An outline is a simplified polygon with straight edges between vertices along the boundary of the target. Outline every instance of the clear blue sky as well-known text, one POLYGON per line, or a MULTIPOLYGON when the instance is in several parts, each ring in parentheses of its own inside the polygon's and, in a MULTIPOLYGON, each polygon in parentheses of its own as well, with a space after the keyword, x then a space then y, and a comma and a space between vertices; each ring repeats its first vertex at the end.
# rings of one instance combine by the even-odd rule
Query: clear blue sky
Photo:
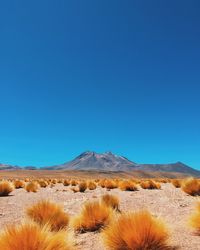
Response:
POLYGON ((193 167, 200 168, 200 1, 169 1, 136 1, 98 0, 84 1, 73 0, 69 1, 37 0, 33 1, 21 0, 7 1, 0 2, 0 162, 21 165, 31 165, 42 166, 65 162, 87 149, 98 152, 110 151, 125 156, 138 163, 163 163, 181 161, 193 167))

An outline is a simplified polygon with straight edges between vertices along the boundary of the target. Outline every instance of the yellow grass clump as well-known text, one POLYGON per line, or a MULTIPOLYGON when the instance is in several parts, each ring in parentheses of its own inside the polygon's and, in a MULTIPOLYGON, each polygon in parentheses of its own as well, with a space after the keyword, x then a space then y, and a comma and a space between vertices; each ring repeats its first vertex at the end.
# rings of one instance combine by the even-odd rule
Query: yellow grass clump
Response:
POLYGON ((38 225, 32 222, 30 223, 29 223, 7 227, 0 235, 0 248, 3 250, 70 250, 74 249, 73 246, 72 241, 66 237, 66 232, 62 231, 58 232, 54 232, 54 233, 49 231, 47 226, 42 227, 42 228, 38 225))
POLYGON ((105 188, 110 189, 112 189, 117 188, 117 185, 115 181, 113 180, 105 180, 104 182, 105 188))
POLYGON ((97 186, 96 186, 95 182, 90 181, 88 184, 88 189, 91 190, 95 190, 97 186))
POLYGON ((105 188, 105 179, 102 179, 98 181, 98 186, 103 187, 101 188, 105 188))
POLYGON ((181 186, 182 181, 178 179, 173 179, 171 182, 174 187, 178 188, 182 187, 181 186))
POLYGON ((78 183, 76 180, 71 180, 71 186, 76 186, 78 183))
POLYGON ((152 180, 147 180, 149 181, 142 181, 140 184, 140 186, 144 189, 160 189, 161 187, 160 183, 157 183, 152 180))
POLYGON ((0 181, 0 196, 8 196, 10 192, 11 193, 14 189, 14 188, 11 182, 5 181, 0 181))
POLYGON ((70 185, 70 181, 66 179, 63 181, 63 185, 65 186, 69 186, 70 185))
POLYGON ((196 179, 192 178, 188 178, 190 179, 186 179, 185 182, 184 180, 181 187, 184 192, 188 194, 193 196, 200 195, 200 181, 196 179))
POLYGON ((35 204, 31 207, 27 209, 27 214, 32 220, 41 225, 43 225, 48 224, 52 231, 57 231, 63 229, 64 229, 68 226, 69 220, 69 215, 65 213, 61 206, 46 200, 43 200, 35 204))
POLYGON ((64 180, 63 179, 59 179, 57 183, 63 183, 64 180))
POLYGON ((80 214, 73 218, 72 223, 73 228, 77 231, 82 233, 88 231, 96 231, 107 225, 110 221, 112 214, 112 209, 106 205, 100 202, 96 201, 94 202, 89 202, 85 203, 80 213, 80 214))
POLYGON ((39 184, 36 182, 35 181, 27 183, 26 187, 25 185, 25 190, 28 192, 37 192, 39 188, 39 184))
POLYGON ((53 184, 57 184, 57 179, 52 179, 51 182, 53 184))
POLYGON ((119 184, 119 188, 123 191, 137 191, 138 189, 135 183, 130 181, 121 181, 119 184))
POLYGON ((190 218, 189 223, 191 226, 192 227, 196 230, 197 233, 200 237, 200 202, 198 202, 196 209, 196 211, 192 214, 190 218))
POLYGON ((39 180, 38 182, 40 186, 40 187, 45 188, 48 186, 48 182, 44 180, 39 180))
POLYGON ((122 214, 109 225, 104 231, 102 236, 107 249, 114 250, 120 250, 124 249, 129 250, 165 250, 170 249, 167 242, 168 238, 168 232, 163 223, 159 220, 151 216, 151 214, 147 211, 141 211, 136 213, 130 213, 122 214))
POLYGON ((24 188, 25 184, 26 183, 22 180, 15 180, 14 182, 14 186, 16 189, 23 188, 24 188))
POLYGON ((109 194, 104 194, 106 195, 103 195, 101 199, 102 203, 103 203, 108 206, 115 210, 119 211, 119 198, 117 196, 109 194))
POLYGON ((81 192, 85 192, 85 191, 87 188, 87 183, 86 182, 82 182, 80 183, 79 184, 79 191, 81 192))

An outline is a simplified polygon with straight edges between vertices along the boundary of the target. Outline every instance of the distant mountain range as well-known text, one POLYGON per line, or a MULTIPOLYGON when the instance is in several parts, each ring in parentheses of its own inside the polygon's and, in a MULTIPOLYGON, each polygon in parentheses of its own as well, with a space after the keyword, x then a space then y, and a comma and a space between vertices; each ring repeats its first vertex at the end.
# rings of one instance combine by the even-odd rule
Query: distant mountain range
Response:
MULTIPOLYGON (((62 164, 40 168, 40 170, 68 170, 101 171, 127 172, 132 171, 156 172, 161 172, 178 173, 195 176, 200 176, 200 171, 199 171, 188 166, 183 163, 179 162, 167 164, 140 164, 133 162, 129 160, 125 157, 116 155, 110 152, 100 154, 95 152, 88 151, 83 153, 71 161, 62 164)), ((18 170, 22 169, 33 170, 38 169, 38 168, 31 166, 23 168, 18 166, 0 164, 0 170, 18 170)))

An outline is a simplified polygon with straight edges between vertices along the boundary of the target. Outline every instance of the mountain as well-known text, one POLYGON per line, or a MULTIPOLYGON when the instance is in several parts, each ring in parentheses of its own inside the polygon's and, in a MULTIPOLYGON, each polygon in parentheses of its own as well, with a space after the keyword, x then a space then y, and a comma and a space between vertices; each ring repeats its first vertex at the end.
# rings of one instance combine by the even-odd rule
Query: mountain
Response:
POLYGON ((138 168, 136 169, 149 172, 151 171, 168 172, 172 172, 181 173, 189 175, 200 176, 200 171, 197 170, 192 168, 181 162, 175 162, 177 163, 165 164, 140 164, 138 168))
POLYGON ((134 169, 134 168, 137 164, 128 160, 127 158, 120 156, 115 155, 110 152, 105 152, 107 153, 100 154, 93 152, 88 151, 83 153, 77 157, 73 160, 69 162, 64 163, 64 164, 47 167, 45 167, 45 169, 64 170, 62 169, 75 170, 89 170, 108 171, 129 171, 134 169))
POLYGON ((133 171, 156 172, 161 172, 178 173, 195 176, 200 176, 200 171, 194 169, 180 162, 168 164, 140 164, 133 162, 122 156, 118 156, 110 152, 99 154, 94 152, 88 151, 83 153, 71 161, 67 162, 63 164, 47 167, 43 169, 56 170, 81 170, 112 171, 133 171))
POLYGON ((175 173, 192 176, 200 176, 200 171, 199 171, 188 166, 183 163, 179 162, 167 164, 140 164, 133 162, 129 160, 125 157, 116 155, 110 152, 106 152, 101 154, 94 152, 86 151, 71 161, 61 164, 47 167, 37 168, 30 166, 22 168, 18 166, 7 165, 5 164, 0 164, 0 170, 21 170, 19 169, 26 170, 64 170, 62 171, 68 170, 77 171, 104 172, 108 173, 115 172, 129 172, 142 173, 142 175, 149 175, 155 173, 155 174, 159 173, 164 175, 164 173, 172 174, 175 173))
POLYGON ((7 164, 0 164, 0 170, 15 170, 22 169, 18 166, 15 166, 7 164))

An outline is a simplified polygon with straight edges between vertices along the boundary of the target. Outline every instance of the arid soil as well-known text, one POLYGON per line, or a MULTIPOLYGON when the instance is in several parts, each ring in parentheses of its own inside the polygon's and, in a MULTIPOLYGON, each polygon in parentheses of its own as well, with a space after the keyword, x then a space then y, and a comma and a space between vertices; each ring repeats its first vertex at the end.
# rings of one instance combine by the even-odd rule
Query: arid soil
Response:
MULTIPOLYGON (((82 204, 87 201, 91 201, 97 199, 107 192, 117 195, 120 199, 120 208, 122 212, 133 210, 134 211, 142 209, 147 209, 152 212, 152 214, 160 218, 162 218, 168 227, 171 233, 170 241, 173 246, 178 247, 178 249, 191 250, 196 250, 200 249, 200 236, 196 236, 191 228, 187 225, 188 218, 192 212, 198 199, 197 197, 193 197, 186 194, 179 189, 174 188, 171 184, 162 184, 161 190, 145 190, 140 188, 139 191, 132 192, 126 191, 121 191, 118 189, 114 189, 110 191, 99 187, 93 191, 88 190, 84 193, 73 193, 70 189, 70 187, 66 187, 61 184, 57 184, 52 188, 48 187, 46 188, 42 188, 36 193, 29 193, 22 189, 15 190, 7 197, 0 197, 0 227, 1 229, 8 224, 17 223, 26 219, 25 213, 26 207, 42 199, 49 199, 63 205, 65 211, 69 213, 72 216, 77 214, 80 210, 82 204)), ((101 232, 93 233, 74 234, 76 249, 94 250, 101 250, 105 249, 101 240, 101 232)))

